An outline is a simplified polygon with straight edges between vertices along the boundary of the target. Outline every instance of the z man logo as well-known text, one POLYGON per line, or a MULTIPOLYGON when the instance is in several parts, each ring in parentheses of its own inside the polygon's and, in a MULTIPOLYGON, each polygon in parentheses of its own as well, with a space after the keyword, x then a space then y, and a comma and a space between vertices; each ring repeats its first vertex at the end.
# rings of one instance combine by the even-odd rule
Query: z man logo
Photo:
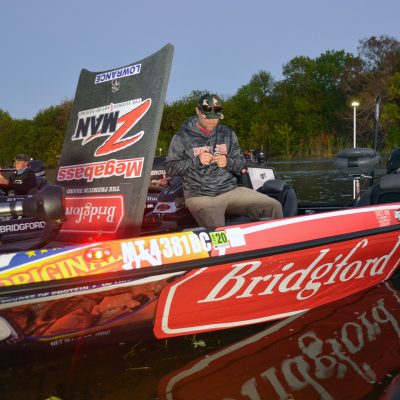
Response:
POLYGON ((112 104, 92 110, 84 111, 80 112, 75 132, 71 140, 81 140, 83 146, 99 137, 108 136, 109 138, 102 143, 94 152, 94 156, 97 157, 114 153, 130 146, 140 140, 144 134, 143 130, 127 137, 124 136, 136 125, 147 112, 151 105, 151 98, 138 102, 132 101, 116 104, 112 104))

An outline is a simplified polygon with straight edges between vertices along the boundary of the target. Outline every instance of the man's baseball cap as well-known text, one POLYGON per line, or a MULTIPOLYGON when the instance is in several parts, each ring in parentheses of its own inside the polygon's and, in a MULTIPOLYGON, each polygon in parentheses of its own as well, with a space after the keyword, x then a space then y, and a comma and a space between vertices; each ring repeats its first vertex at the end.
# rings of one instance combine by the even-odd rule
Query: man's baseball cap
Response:
POLYGON ((18 154, 14 159, 14 161, 22 161, 29 162, 31 159, 28 155, 24 154, 18 154))
POLYGON ((214 94, 207 93, 203 95, 199 98, 197 107, 204 116, 208 119, 224 119, 222 103, 219 97, 214 94))

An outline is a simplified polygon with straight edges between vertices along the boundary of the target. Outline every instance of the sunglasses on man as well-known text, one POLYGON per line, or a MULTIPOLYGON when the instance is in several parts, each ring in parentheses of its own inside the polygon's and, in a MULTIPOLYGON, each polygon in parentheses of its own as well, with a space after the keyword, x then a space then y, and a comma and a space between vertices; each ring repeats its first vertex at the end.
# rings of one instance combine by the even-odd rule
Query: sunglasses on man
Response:
POLYGON ((201 106, 201 110, 206 113, 210 113, 212 112, 217 113, 221 113, 223 109, 221 105, 213 105, 213 106, 206 104, 202 104, 201 106))

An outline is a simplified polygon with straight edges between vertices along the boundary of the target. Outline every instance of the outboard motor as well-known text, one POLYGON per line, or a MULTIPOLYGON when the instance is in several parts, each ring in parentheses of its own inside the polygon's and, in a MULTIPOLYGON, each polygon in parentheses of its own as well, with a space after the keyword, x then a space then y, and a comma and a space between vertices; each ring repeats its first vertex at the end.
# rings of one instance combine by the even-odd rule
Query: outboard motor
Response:
POLYGON ((380 161, 380 157, 378 153, 375 149, 369 148, 357 148, 348 148, 343 150, 334 158, 334 162, 337 167, 341 169, 348 169, 351 171, 362 173, 368 173, 372 170, 378 165, 380 161))
POLYGON ((42 247, 55 237, 59 231, 65 219, 65 210, 64 191, 62 187, 50 185, 35 195, 31 196, 8 196, 0 197, 0 253, 23 251, 42 247))

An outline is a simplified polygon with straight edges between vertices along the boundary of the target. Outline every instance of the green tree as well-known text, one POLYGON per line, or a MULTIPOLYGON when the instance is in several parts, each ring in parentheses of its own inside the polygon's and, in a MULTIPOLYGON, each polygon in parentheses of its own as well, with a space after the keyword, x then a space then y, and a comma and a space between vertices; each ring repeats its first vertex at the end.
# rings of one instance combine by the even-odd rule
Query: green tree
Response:
POLYGON ((395 147, 400 146, 400 72, 396 72, 388 81, 387 100, 386 104, 382 112, 381 119, 387 127, 387 132, 385 140, 385 144, 386 152, 388 153, 395 147))
POLYGON ((268 142, 268 138, 270 131, 270 124, 268 116, 272 101, 272 97, 275 85, 275 81, 270 73, 265 71, 261 71, 251 76, 249 83, 239 88, 236 94, 226 101, 226 123, 237 133, 242 149, 247 150, 260 148, 264 149, 268 142))
MULTIPOLYGON (((374 36, 369 38, 360 40, 358 48, 358 65, 356 62, 353 69, 349 71, 346 81, 346 94, 348 99, 348 107, 347 112, 342 115, 342 120, 352 121, 352 111, 350 104, 352 99, 357 99, 360 104, 357 110, 357 139, 361 145, 367 146, 371 146, 374 129, 374 122, 375 100, 379 96, 382 102, 382 109, 384 110, 388 101, 388 93, 389 81, 394 74, 400 71, 400 42, 392 37, 383 35, 378 37, 374 36)), ((388 120, 382 120, 381 129, 384 135, 392 128, 388 125, 388 120)))
POLYGON ((281 120, 276 122, 277 127, 286 122, 291 128, 292 134, 291 149, 290 153, 305 156, 312 154, 314 145, 318 143, 318 138, 327 136, 338 137, 345 133, 340 120, 340 113, 344 109, 346 96, 341 84, 345 76, 346 69, 353 59, 352 55, 343 51, 327 51, 315 59, 302 56, 296 57, 283 67, 283 73, 284 79, 276 85, 277 107, 281 110, 277 113, 281 120))
MULTIPOLYGON (((238 89, 233 96, 223 96, 225 117, 222 123, 231 127, 237 133, 242 150, 263 149, 269 158, 318 157, 330 156, 340 149, 352 145, 353 121, 353 110, 350 104, 353 99, 359 99, 360 105, 357 110, 357 142, 359 146, 370 146, 373 132, 375 100, 378 95, 382 99, 380 128, 386 137, 385 152, 400 144, 400 76, 400 41, 390 36, 373 36, 360 41, 357 56, 342 51, 329 50, 314 58, 303 56, 295 57, 283 66, 283 80, 275 81, 269 72, 262 70, 251 76, 249 82, 238 89)), ((17 152, 25 152, 44 161, 48 167, 54 166, 63 145, 72 106, 72 100, 65 100, 59 105, 53 106, 39 112, 33 120, 13 120, 7 111, 0 109, 0 163, 8 163, 17 152)), ((165 105, 157 146, 157 155, 162 148, 162 155, 166 154, 170 141, 185 120, 194 114, 198 98, 208 90, 193 90, 190 94, 165 105)))
POLYGON ((50 167, 54 167, 57 161, 57 157, 61 152, 72 106, 72 101, 66 100, 59 105, 50 107, 39 112, 34 119, 34 127, 31 131, 31 137, 34 141, 32 145, 31 153, 35 158, 39 158, 43 160, 46 166, 50 167))

